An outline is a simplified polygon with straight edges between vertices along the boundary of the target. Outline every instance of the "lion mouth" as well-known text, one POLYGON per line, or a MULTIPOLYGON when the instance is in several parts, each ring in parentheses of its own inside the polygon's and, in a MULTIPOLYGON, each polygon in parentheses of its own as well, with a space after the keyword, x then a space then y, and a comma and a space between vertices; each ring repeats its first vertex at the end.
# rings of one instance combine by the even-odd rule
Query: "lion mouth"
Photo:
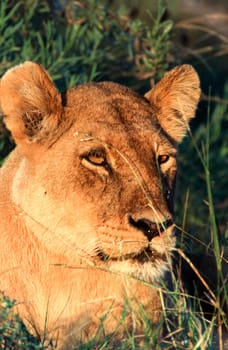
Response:
POLYGON ((111 256, 106 254, 102 251, 100 251, 97 255, 101 261, 106 262, 116 262, 125 261, 127 260, 132 262, 136 262, 142 264, 149 262, 152 262, 158 260, 163 260, 165 259, 165 255, 159 253, 154 250, 152 252, 151 248, 148 247, 136 253, 131 253, 125 254, 118 256, 111 256))

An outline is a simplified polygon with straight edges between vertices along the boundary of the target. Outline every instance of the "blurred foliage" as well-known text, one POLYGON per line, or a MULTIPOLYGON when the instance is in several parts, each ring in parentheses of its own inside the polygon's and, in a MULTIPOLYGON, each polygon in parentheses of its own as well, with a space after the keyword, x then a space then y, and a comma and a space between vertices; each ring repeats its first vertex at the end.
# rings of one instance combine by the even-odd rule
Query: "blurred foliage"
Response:
POLYGON ((133 20, 126 16, 122 17, 111 11, 108 5, 97 0, 89 0, 85 2, 68 1, 67 6, 62 9, 57 10, 45 0, 23 0, 19 1, 3 0, 0 5, 0 42, 1 46, 0 59, 0 76, 12 66, 29 59, 42 64, 50 73, 60 90, 64 90, 76 84, 96 80, 106 79, 118 81, 123 79, 131 82, 131 86, 138 85, 138 79, 145 79, 144 73, 148 73, 146 80, 153 76, 156 81, 163 75, 168 66, 168 59, 170 44, 169 38, 172 25, 171 21, 161 21, 164 9, 159 1, 158 14, 154 21, 154 26, 150 28, 138 19, 133 20))

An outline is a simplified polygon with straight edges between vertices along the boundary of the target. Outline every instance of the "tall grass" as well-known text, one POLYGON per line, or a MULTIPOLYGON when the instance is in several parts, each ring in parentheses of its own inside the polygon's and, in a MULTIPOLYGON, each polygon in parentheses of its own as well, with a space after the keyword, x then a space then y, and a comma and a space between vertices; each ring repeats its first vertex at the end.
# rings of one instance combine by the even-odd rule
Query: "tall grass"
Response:
MULTIPOLYGON (((182 192, 179 199, 186 193, 186 204, 183 211, 178 204, 179 211, 179 222, 181 211, 183 216, 180 242, 181 250, 178 250, 181 256, 189 266, 189 269, 193 271, 194 281, 194 286, 199 288, 201 294, 198 299, 200 308, 206 309, 210 320, 209 328, 212 338, 217 331, 217 344, 212 343, 212 349, 216 348, 225 349, 228 345, 228 321, 227 317, 228 305, 227 283, 228 279, 227 267, 228 259, 228 234, 225 220, 227 197, 225 169, 227 169, 228 151, 225 124, 228 118, 228 108, 226 104, 217 104, 212 110, 209 102, 206 120, 196 130, 194 135, 190 132, 191 141, 187 148, 191 150, 190 164, 186 168, 186 162, 182 170, 187 173, 187 177, 180 187, 182 192), (195 183, 193 188, 191 180, 195 178, 195 183), (191 233, 187 232, 185 226, 191 229, 191 233), (198 164, 198 171, 195 171, 196 168, 194 162, 198 164), (219 191, 223 192, 223 196, 218 196, 219 191), (191 203, 188 199, 192 194, 191 203), (200 178, 197 183, 196 177, 200 178), (226 337, 226 346, 224 342, 226 337)), ((227 98, 227 87, 225 85, 224 100, 227 98)), ((207 349, 210 349, 209 342, 212 340, 209 336, 207 349)))

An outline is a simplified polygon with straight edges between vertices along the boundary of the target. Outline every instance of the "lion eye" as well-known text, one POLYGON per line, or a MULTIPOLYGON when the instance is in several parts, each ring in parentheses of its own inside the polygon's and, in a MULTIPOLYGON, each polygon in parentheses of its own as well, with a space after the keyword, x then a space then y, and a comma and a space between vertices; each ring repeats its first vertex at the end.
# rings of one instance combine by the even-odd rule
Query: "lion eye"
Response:
POLYGON ((106 163, 106 159, 104 154, 98 151, 94 151, 87 154, 86 159, 92 164, 98 166, 104 166, 106 163))
POLYGON ((158 161, 159 165, 166 163, 168 161, 170 157, 167 155, 159 155, 158 157, 158 161))

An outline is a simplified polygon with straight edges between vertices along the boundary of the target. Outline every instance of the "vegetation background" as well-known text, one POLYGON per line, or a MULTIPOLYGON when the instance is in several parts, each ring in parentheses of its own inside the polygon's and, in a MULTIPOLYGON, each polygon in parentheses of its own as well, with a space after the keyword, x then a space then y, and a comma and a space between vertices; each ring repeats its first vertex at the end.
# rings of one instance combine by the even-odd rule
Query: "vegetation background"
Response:
MULTIPOLYGON (((228 207, 227 190, 228 148, 227 139, 228 101, 228 83, 226 79, 228 70, 227 1, 193 1, 177 0, 166 2, 161 0, 147 1, 127 0, 123 2, 118 0, 108 1, 89 0, 85 1, 23 0, 1 0, 0 5, 0 77, 9 68, 26 60, 30 60, 41 63, 49 72, 58 87, 62 91, 74 85, 90 81, 110 80, 122 83, 143 94, 161 78, 167 70, 178 64, 185 63, 193 64, 201 78, 203 92, 196 119, 192 122, 192 131, 180 147, 179 170, 176 199, 176 219, 179 236, 179 244, 175 261, 176 275, 181 270, 188 274, 190 283, 185 283, 190 294, 187 298, 177 278, 173 283, 174 292, 170 296, 177 307, 170 309, 171 318, 166 311, 165 321, 169 334, 161 348, 166 349, 224 349, 224 330, 227 326, 227 276, 226 278, 228 244, 227 211, 228 207), (174 333, 172 326, 174 317, 179 322, 174 333), (185 306, 192 301, 192 312, 185 306), (213 342, 217 336, 217 345, 213 342)), ((29 336, 13 311, 15 303, 2 296, 1 300, 0 327, 0 349, 41 349, 42 345, 29 336)), ((10 135, 0 119, 0 161, 2 163, 14 146, 10 135)), ((96 340, 82 349, 102 349, 112 348, 112 340, 105 338, 103 344, 96 344, 96 340)), ((135 349, 139 347, 133 336, 124 340, 118 349, 135 349)), ((153 337, 148 332, 148 349, 151 349, 153 337)))

